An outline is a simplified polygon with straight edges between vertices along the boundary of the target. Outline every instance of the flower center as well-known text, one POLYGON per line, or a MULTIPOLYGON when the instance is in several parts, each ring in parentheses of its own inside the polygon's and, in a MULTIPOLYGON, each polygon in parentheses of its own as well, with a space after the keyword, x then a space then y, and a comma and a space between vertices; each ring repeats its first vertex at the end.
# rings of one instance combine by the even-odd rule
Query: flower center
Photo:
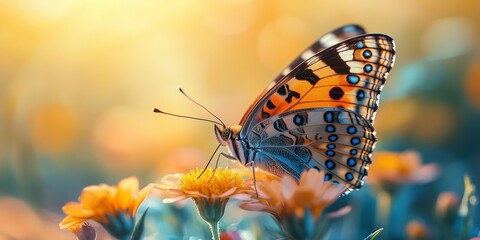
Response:
POLYGON ((225 169, 225 170, 220 167, 214 172, 212 168, 208 168, 199 179, 198 177, 202 173, 203 169, 196 169, 191 171, 183 176, 181 180, 180 188, 184 191, 194 191, 207 196, 220 195, 233 188, 242 188, 243 184, 243 178, 239 173, 235 172, 230 169, 225 169))

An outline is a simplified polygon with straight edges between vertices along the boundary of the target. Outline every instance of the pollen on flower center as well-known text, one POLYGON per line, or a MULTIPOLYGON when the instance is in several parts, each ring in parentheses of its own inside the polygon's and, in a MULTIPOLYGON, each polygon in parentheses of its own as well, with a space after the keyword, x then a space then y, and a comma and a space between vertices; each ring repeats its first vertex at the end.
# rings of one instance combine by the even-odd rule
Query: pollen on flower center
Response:
POLYGON ((235 172, 230 169, 223 169, 220 167, 215 171, 211 168, 207 169, 199 179, 198 177, 202 173, 203 169, 196 169, 191 171, 183 176, 181 180, 180 189, 184 191, 194 191, 207 196, 220 195, 233 188, 242 188, 243 184, 243 178, 239 173, 235 172))

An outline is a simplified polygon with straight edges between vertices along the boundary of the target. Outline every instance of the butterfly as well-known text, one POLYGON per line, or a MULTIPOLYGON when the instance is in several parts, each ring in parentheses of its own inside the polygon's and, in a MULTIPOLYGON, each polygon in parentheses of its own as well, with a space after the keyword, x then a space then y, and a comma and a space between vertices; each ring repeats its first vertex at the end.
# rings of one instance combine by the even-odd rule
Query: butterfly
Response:
POLYGON ((279 176, 286 174, 298 179, 303 171, 312 168, 325 171, 325 180, 348 185, 348 190, 360 188, 371 164, 371 154, 374 149, 376 140, 373 122, 378 105, 380 93, 387 77, 394 64, 395 54, 395 44, 392 38, 383 34, 367 34, 363 28, 357 25, 346 25, 326 34, 308 48, 289 65, 267 86, 246 112, 238 125, 215 125, 215 133, 219 144, 228 147, 228 153, 222 154, 228 158, 238 160, 244 165, 257 167, 279 176))

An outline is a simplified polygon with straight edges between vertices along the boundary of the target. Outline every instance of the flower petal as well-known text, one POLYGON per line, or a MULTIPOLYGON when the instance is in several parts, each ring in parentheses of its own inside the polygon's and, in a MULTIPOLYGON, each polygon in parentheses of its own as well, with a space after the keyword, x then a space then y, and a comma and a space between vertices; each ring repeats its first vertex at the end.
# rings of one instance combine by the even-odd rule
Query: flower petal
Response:
POLYGON ((161 181, 161 182, 163 185, 172 186, 177 186, 181 184, 181 180, 184 175, 179 173, 175 174, 173 174, 164 176, 161 181))
POLYGON ((122 180, 118 183, 118 185, 115 198, 115 203, 117 204, 118 208, 122 210, 127 211, 132 202, 135 195, 139 190, 139 179, 133 176, 132 177, 126 178, 122 180))
POLYGON ((327 217, 330 218, 337 218, 345 215, 349 213, 351 210, 352 209, 351 206, 346 206, 338 210, 327 214, 327 217))
POLYGON ((67 229, 78 224, 80 224, 85 221, 88 219, 86 219, 78 218, 70 216, 67 216, 60 222, 59 227, 62 229, 67 229))
POLYGON ((95 185, 93 186, 87 186, 82 192, 79 198, 80 203, 84 206, 88 206, 92 209, 96 209, 100 207, 106 202, 108 202, 111 198, 111 192, 108 185, 95 185))
POLYGON ((252 211, 265 211, 270 212, 275 209, 271 207, 258 202, 245 202, 241 204, 240 203, 239 207, 245 210, 252 211))
POLYGON ((284 177, 282 177, 282 189, 283 197, 286 199, 290 199, 298 186, 297 182, 289 175, 284 175, 284 177))
POLYGON ((137 193, 131 207, 132 207, 132 216, 135 216, 138 209, 138 208, 148 195, 153 187, 153 185, 151 184, 149 184, 137 193))
POLYGON ((164 203, 172 203, 180 201, 188 198, 187 196, 183 195, 184 196, 180 196, 173 198, 166 198, 161 201, 164 203))
POLYGON ((87 218, 95 214, 94 213, 93 211, 89 209, 85 209, 80 203, 76 202, 70 202, 66 204, 65 204, 62 209, 65 214, 68 215, 69 215, 82 218, 83 217, 87 218))
POLYGON ((429 182, 433 180, 437 177, 439 172, 439 168, 438 165, 431 163, 433 164, 427 164, 422 166, 418 168, 416 172, 413 174, 412 179, 413 182, 424 183, 425 183, 429 182))

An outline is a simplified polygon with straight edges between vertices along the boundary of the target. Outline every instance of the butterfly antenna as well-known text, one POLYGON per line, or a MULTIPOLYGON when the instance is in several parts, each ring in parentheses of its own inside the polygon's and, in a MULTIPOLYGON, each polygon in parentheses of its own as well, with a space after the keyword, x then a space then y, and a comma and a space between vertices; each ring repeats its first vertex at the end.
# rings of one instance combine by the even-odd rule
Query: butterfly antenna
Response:
POLYGON ((205 107, 199 103, 197 102, 185 93, 182 88, 179 88, 179 91, 186 97, 194 103, 199 106, 205 110, 214 117, 220 122, 222 126, 225 126, 224 122, 218 117, 205 107))
POLYGON ((196 120, 210 122, 216 124, 223 125, 223 122, 219 122, 207 119, 194 117, 184 115, 180 115, 166 112, 158 109, 159 108, 154 108, 152 112, 159 113, 176 117, 191 119, 196 120))
POLYGON ((217 169, 218 169, 218 164, 221 156, 225 154, 221 153, 220 153, 217 158, 216 160, 215 167, 213 171, 212 175, 208 181, 209 182, 213 179, 214 175, 215 174, 217 169))
MULTIPOLYGON (((205 167, 201 173, 197 178, 198 179, 204 174, 211 162, 216 153, 221 145, 222 144, 218 144, 218 145, 210 158, 207 163, 205 167)), ((213 177, 213 174, 212 175, 213 177)))

